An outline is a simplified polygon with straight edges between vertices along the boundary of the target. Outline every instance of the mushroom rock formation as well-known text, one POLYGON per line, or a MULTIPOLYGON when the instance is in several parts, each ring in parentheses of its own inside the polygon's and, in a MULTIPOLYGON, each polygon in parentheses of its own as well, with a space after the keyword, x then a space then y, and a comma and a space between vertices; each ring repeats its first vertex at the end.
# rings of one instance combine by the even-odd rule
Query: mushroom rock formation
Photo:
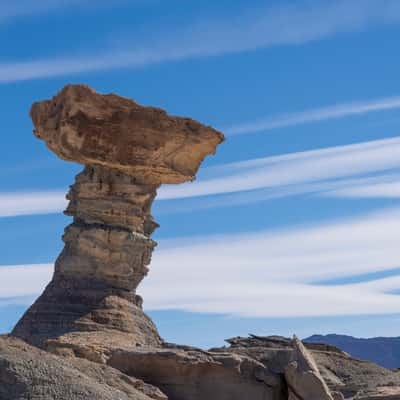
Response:
POLYGON ((44 292, 17 324, 12 333, 16 338, 0 335, 0 400, 67 398, 73 400, 95 399, 166 400, 283 400, 400 399, 400 374, 365 361, 355 359, 333 346, 309 343, 278 337, 238 337, 227 340, 230 346, 207 351, 163 342, 155 326, 142 310, 142 300, 135 291, 147 272, 152 252, 156 244, 150 237, 157 225, 151 215, 151 205, 160 184, 185 182, 193 179, 204 157, 215 152, 217 145, 223 141, 223 134, 190 119, 172 117, 159 109, 141 106, 131 100, 114 95, 101 95, 84 85, 68 85, 51 100, 34 104, 31 111, 37 137, 44 140, 50 149, 63 159, 86 165, 67 194, 69 204, 65 213, 73 218, 73 223, 66 228, 63 238, 65 246, 56 263, 54 276, 44 292))
POLYGON ((13 330, 13 335, 43 348, 47 341, 76 333, 90 333, 91 340, 101 342, 104 338, 117 341, 121 338, 133 345, 158 345, 162 342, 154 325, 141 309, 142 299, 136 294, 136 288, 147 273, 152 253, 156 243, 149 237, 157 226, 151 215, 151 206, 159 186, 164 183, 179 183, 193 180, 202 161, 207 155, 215 153, 216 148, 224 139, 222 134, 191 119, 171 116, 161 109, 142 106, 129 99, 112 94, 102 95, 83 85, 68 85, 51 100, 35 103, 30 110, 35 129, 35 135, 46 142, 47 146, 62 159, 84 164, 84 170, 78 175, 67 196, 69 204, 65 213, 73 218, 73 223, 66 228, 63 238, 65 246, 56 262, 54 276, 44 292, 25 314, 13 330))

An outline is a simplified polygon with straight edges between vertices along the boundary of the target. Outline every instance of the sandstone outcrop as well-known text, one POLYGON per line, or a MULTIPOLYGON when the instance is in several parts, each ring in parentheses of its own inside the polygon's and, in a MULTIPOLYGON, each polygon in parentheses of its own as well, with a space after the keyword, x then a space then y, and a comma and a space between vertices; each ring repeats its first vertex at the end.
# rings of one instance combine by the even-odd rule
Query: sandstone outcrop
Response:
POLYGON ((29 345, 18 339, 0 335, 0 400, 104 400, 166 400, 167 398, 160 390, 137 379, 125 375, 119 371, 107 366, 98 364, 79 358, 65 358, 52 355, 29 345))
MULTIPOLYGON (((49 350, 61 355, 83 357, 100 362, 119 370, 130 376, 138 378, 161 389, 171 400, 218 400, 226 397, 230 399, 246 399, 244 393, 252 393, 252 399, 279 400, 287 400, 290 390, 285 372, 292 362, 300 358, 291 340, 281 337, 257 337, 227 339, 229 347, 215 348, 205 351, 195 348, 164 343, 160 347, 144 346, 134 348, 116 343, 106 354, 104 345, 99 341, 94 341, 92 337, 93 333, 89 333, 85 341, 79 335, 74 339, 69 338, 63 343, 57 340, 54 348, 50 346, 49 350), (102 353, 103 359, 97 356, 102 353)), ((366 361, 354 359, 344 352, 333 346, 320 344, 304 343, 320 374, 322 381, 320 389, 327 386, 334 400, 350 399, 379 400, 400 400, 400 372, 392 371, 366 361)), ((310 380, 306 373, 305 380, 300 373, 296 385, 309 387, 310 380)))
MULTIPOLYGON (((206 351, 185 346, 178 346, 165 343, 160 347, 144 346, 129 350, 114 348, 108 359, 96 363, 85 360, 87 354, 74 354, 71 348, 66 347, 62 357, 50 354, 30 346, 19 340, 0 335, 0 400, 83 400, 95 398, 101 400, 121 399, 126 400, 162 400, 167 398, 171 400, 240 400, 250 398, 254 400, 288 400, 289 389, 283 372, 294 358, 295 349, 289 339, 275 337, 237 338, 228 341, 236 343, 228 347, 213 349, 206 351)), ((383 368, 369 362, 354 359, 332 346, 311 348, 307 345, 310 354, 315 360, 323 378, 329 386, 334 400, 400 400, 400 373, 383 368)))
POLYGON ((114 351, 107 364, 129 375, 134 376, 158 387, 172 400, 241 400, 245 399, 258 400, 281 400, 286 399, 286 387, 282 376, 272 373, 261 363, 249 357, 232 353, 216 352, 210 352, 170 345, 162 349, 140 348, 128 351, 122 350, 114 351))
POLYGON ((292 341, 293 351, 293 361, 288 364, 284 370, 284 374, 288 388, 289 394, 288 400, 333 400, 333 398, 328 387, 320 374, 320 373, 314 359, 299 339, 295 337, 292 341))
MULTIPOLYGON (((329 388, 335 400, 342 396, 346 399, 381 400, 400 400, 400 372, 387 369, 370 362, 354 358, 334 346, 316 343, 304 343, 314 360, 323 379, 329 388)), ((294 358, 292 341, 286 338, 274 336, 261 337, 253 335, 247 338, 238 337, 227 340, 229 347, 211 349, 212 352, 220 351, 225 352, 231 352, 235 354, 245 355, 258 361, 268 367, 269 371, 279 374, 284 374, 286 368, 294 358)))
POLYGON ((46 142, 47 146, 62 159, 86 165, 98 165, 118 171, 135 178, 142 183, 159 185, 165 183, 179 183, 193 180, 201 163, 206 156, 215 152, 217 145, 223 141, 223 135, 210 127, 205 126, 189 118, 171 116, 159 108, 142 106, 131 100, 114 94, 102 95, 84 85, 68 85, 50 100, 34 103, 31 109, 31 115, 35 128, 35 135, 46 142))
POLYGON ((204 157, 215 152, 217 145, 223 141, 223 134, 190 119, 170 116, 161 109, 140 106, 133 101, 113 94, 102 95, 83 85, 68 85, 51 100, 35 103, 30 110, 35 129, 35 135, 46 142, 47 146, 63 159, 84 164, 85 168, 77 177, 67 196, 70 202, 65 213, 73 217, 73 223, 66 228, 63 238, 65 247, 56 262, 54 277, 44 292, 14 328, 13 334, 31 343, 45 348, 48 342, 64 335, 93 332, 105 343, 110 340, 112 345, 117 338, 131 345, 161 345, 161 339, 154 324, 142 311, 142 299, 136 294, 136 288, 147 273, 152 253, 156 243, 149 237, 157 226, 151 215, 151 206, 161 183, 178 183, 194 179, 197 170, 204 157))
POLYGON ((34 104, 31 111, 37 137, 44 140, 49 148, 63 159, 84 164, 84 169, 77 177, 67 196, 69 204, 65 213, 74 219, 64 232, 65 247, 56 262, 54 276, 44 292, 21 319, 12 332, 13 337, 0 336, 0 400, 167 400, 285 400, 400 399, 400 374, 351 357, 333 346, 300 342, 280 337, 239 337, 227 340, 231 346, 205 350, 165 343, 160 337, 155 326, 142 310, 142 300, 136 289, 147 273, 152 252, 156 244, 150 237, 157 225, 151 215, 151 205, 162 183, 178 183, 193 180, 204 157, 215 152, 217 145, 223 141, 223 135, 215 130, 190 119, 170 116, 160 109, 141 106, 131 100, 113 94, 101 95, 84 85, 67 85, 54 99, 34 104))

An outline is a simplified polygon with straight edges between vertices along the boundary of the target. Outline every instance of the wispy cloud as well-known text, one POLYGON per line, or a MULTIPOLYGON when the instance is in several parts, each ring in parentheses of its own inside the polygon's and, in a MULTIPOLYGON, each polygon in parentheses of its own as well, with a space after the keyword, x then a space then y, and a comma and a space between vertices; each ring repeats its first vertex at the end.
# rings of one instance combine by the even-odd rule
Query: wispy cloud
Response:
MULTIPOLYGON (((89 0, 11 0, 0 0, 0 23, 14 18, 21 17, 40 15, 46 14, 72 7, 93 7, 93 3, 89 0)), ((105 0, 96 0, 96 7, 106 4, 105 0)), ((114 5, 119 1, 113 0, 108 2, 114 5)), ((123 0, 119 0, 120 3, 123 0)))
POLYGON ((330 190, 324 194, 333 197, 356 198, 385 198, 389 199, 400 198, 400 179, 396 179, 395 181, 389 182, 366 182, 360 185, 330 190))
MULTIPOLYGON (((398 267, 398 246, 400 209, 390 209, 379 213, 328 222, 319 225, 235 235, 209 236, 187 240, 183 238, 161 242, 153 258, 149 276, 139 288, 145 299, 145 307, 150 310, 175 309, 196 312, 222 313, 245 316, 266 317, 379 314, 399 312, 400 297, 389 293, 399 288, 400 280, 398 276, 361 283, 331 285, 327 286, 316 283, 320 281, 374 272, 384 272, 398 267)), ((0 298, 22 296, 40 292, 51 275, 52 265, 38 266, 0 267, 0 281, 5 282, 0 289, 0 298)))
POLYGON ((354 102, 341 104, 300 112, 285 114, 258 120, 253 122, 239 124, 221 129, 229 135, 247 134, 268 131, 279 128, 327 120, 344 118, 353 115, 357 115, 380 111, 400 108, 400 96, 395 96, 381 99, 377 99, 363 102, 354 102))
POLYGON ((42 214, 50 214, 59 212, 66 208, 67 202, 65 198, 65 192, 55 191, 44 191, 42 192, 30 192, 8 193, 0 193, 0 217, 9 217, 25 215, 42 214))
POLYGON ((25 301, 21 297, 29 300, 31 296, 36 295, 42 291, 49 281, 51 277, 53 266, 50 264, 33 264, 31 265, 18 265, 0 266, 0 279, 2 283, 0 290, 0 300, 6 301, 6 299, 13 303, 17 303, 25 301))
POLYGON ((334 2, 325 0, 317 2, 306 1, 294 3, 286 3, 278 7, 240 12, 240 16, 234 16, 225 20, 192 21, 188 26, 178 31, 174 28, 160 33, 159 38, 143 47, 132 48, 129 44, 123 51, 120 47, 95 54, 75 55, 38 60, 16 61, 0 64, 0 82, 7 82, 75 74, 84 72, 129 67, 142 67, 152 64, 255 50, 278 45, 296 45, 329 37, 338 34, 363 30, 378 24, 397 23, 400 19, 400 3, 396 0, 339 0, 334 2))
POLYGON ((290 154, 279 156, 262 158, 228 164, 214 168, 215 178, 174 186, 164 186, 160 189, 158 199, 163 200, 204 196, 239 192, 265 188, 273 188, 288 189, 288 185, 297 185, 309 183, 324 182, 331 180, 365 174, 380 173, 400 167, 400 138, 393 138, 356 144, 290 154))
MULTIPOLYGON (((237 205, 308 193, 327 196, 346 197, 398 197, 400 177, 400 138, 392 138, 355 144, 249 160, 208 168, 204 173, 208 178, 186 184, 160 187, 157 199, 157 212, 183 212, 195 209, 237 205)), ((66 207, 65 192, 61 190, 12 193, 0 193, 0 217, 36 214, 48 214, 60 212, 66 207)))
POLYGON ((208 237, 183 243, 178 240, 170 244, 160 245, 160 251, 155 252, 150 276, 144 283, 142 290, 148 309, 177 309, 202 312, 216 312, 264 317, 271 316, 302 316, 389 313, 399 311, 400 297, 387 294, 399 285, 399 277, 348 285, 325 286, 314 283, 323 280, 392 269, 398 266, 398 248, 396 244, 396 237, 400 231, 399 223, 400 209, 393 209, 384 212, 307 227, 277 231, 269 231, 236 236, 208 237))
POLYGON ((155 214, 162 214, 186 213, 198 210, 205 210, 215 208, 224 208, 245 205, 283 198, 304 195, 309 195, 321 197, 352 198, 385 198, 387 199, 400 197, 399 191, 400 183, 400 174, 389 173, 367 178, 338 179, 308 183, 304 183, 245 191, 202 197, 197 197, 167 201, 156 202, 155 214))

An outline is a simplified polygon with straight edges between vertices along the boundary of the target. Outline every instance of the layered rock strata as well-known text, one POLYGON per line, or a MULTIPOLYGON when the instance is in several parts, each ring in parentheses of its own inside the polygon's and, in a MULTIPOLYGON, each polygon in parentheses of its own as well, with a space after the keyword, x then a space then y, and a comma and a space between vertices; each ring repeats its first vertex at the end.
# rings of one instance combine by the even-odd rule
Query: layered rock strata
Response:
POLYGON ((88 361, 81 358, 64 358, 55 356, 29 345, 18 339, 0 335, 0 400, 109 400, 168 400, 166 396, 157 388, 147 384, 140 380, 128 376, 113 368, 88 361))
MULTIPOLYGON (((302 357, 289 339, 274 337, 238 338, 228 341, 234 343, 230 347, 218 348, 207 351, 164 343, 162 347, 141 346, 135 349, 114 349, 108 359, 94 363, 84 359, 90 357, 90 353, 74 353, 74 348, 66 347, 63 354, 53 355, 30 346, 17 339, 0 335, 0 400, 42 400, 57 399, 83 400, 95 398, 100 400, 123 399, 130 400, 161 399, 178 400, 240 400, 250 398, 254 400, 286 400, 295 394, 291 388, 296 387, 295 391, 301 397, 300 390, 308 387, 309 379, 300 378, 288 383, 285 377, 285 371, 294 361, 301 362, 302 357)), ((400 400, 400 373, 383 368, 369 362, 355 359, 332 346, 307 345, 308 358, 321 373, 320 378, 327 383, 334 400, 400 400)), ((317 390, 309 395, 317 394, 317 390)))
POLYGON ((195 348, 164 343, 160 346, 149 346, 133 347, 116 343, 112 346, 106 346, 91 333, 86 336, 64 337, 62 341, 56 340, 47 348, 51 352, 69 357, 81 357, 97 361, 120 371, 129 376, 138 378, 161 389, 172 400, 196 400, 247 399, 246 394, 252 394, 251 400, 286 400, 298 397, 309 400, 315 398, 329 398, 330 394, 334 400, 350 399, 377 400, 400 400, 400 372, 389 370, 366 361, 355 359, 334 346, 319 344, 300 343, 281 337, 257 337, 229 339, 230 347, 215 348, 205 351, 195 348))
POLYGON ((83 172, 78 175, 67 196, 69 203, 66 214, 73 217, 73 223, 66 228, 63 238, 65 246, 56 262, 53 279, 40 297, 14 328, 13 335, 45 348, 47 341, 70 334, 94 332, 106 341, 118 337, 132 345, 160 345, 161 340, 153 323, 142 311, 142 300, 135 291, 147 272, 155 242, 149 237, 157 226, 151 215, 151 206, 161 183, 179 183, 194 179, 197 170, 204 157, 215 152, 216 147, 223 139, 223 134, 190 119, 170 116, 160 109, 141 106, 131 100, 115 95, 101 95, 84 85, 69 85, 51 100, 33 104, 31 116, 35 126, 35 135, 62 159, 85 164, 83 172))
POLYGON ((307 343, 280 337, 257 337, 228 339, 230 346, 207 351, 165 343, 160 337, 155 326, 142 310, 142 300, 135 290, 147 273, 152 252, 156 244, 150 237, 157 225, 151 215, 151 205, 161 184, 186 182, 193 179, 203 158, 214 151, 224 137, 218 132, 189 119, 172 117, 159 109, 141 106, 131 100, 114 95, 101 95, 84 85, 69 85, 51 100, 34 104, 31 111, 37 137, 44 140, 50 149, 63 159, 84 164, 84 171, 78 175, 67 196, 69 204, 65 213, 73 218, 63 237, 65 247, 56 262, 54 276, 44 292, 14 328, 13 334, 48 351, 42 351, 16 338, 0 335, 0 400, 98 399, 149 400, 244 400, 341 400, 346 399, 379 400, 400 400, 400 374, 361 360, 356 360, 333 346, 307 343))
POLYGON ((283 400, 287 398, 283 377, 272 373, 261 363, 247 356, 223 352, 219 353, 209 352, 177 346, 165 347, 161 349, 144 347, 127 351, 122 349, 114 351, 106 363, 130 376, 134 376, 158 387, 172 400, 241 400, 245 399, 260 400, 283 400))
MULTIPOLYGON (((314 361, 323 380, 327 385, 332 395, 335 400, 343 398, 351 400, 400 400, 400 372, 387 369, 370 362, 353 358, 348 354, 331 345, 316 343, 303 343, 314 361)), ((298 355, 291 340, 282 337, 272 336, 261 337, 252 335, 250 338, 238 337, 227 340, 229 347, 211 349, 212 352, 228 352, 246 356, 258 361, 267 367, 269 371, 279 375, 284 375, 289 364, 298 359, 298 355)))

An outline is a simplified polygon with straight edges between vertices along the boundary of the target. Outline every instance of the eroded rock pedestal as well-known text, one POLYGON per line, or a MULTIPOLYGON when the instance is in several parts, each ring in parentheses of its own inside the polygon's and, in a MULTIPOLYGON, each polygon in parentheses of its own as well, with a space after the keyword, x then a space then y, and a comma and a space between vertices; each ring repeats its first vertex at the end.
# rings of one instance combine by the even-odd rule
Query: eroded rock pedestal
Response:
POLYGON ((84 164, 84 170, 78 175, 67 196, 69 203, 66 214, 74 218, 62 237, 66 245, 56 262, 54 276, 44 292, 22 318, 12 332, 13 337, 0 336, 0 400, 109 400, 113 399, 136 400, 328 400, 354 399, 367 400, 400 400, 400 374, 353 358, 331 346, 306 344, 307 350, 300 341, 276 337, 235 338, 228 340, 230 346, 207 351, 163 342, 155 326, 142 310, 142 300, 135 290, 147 273, 152 252, 156 244, 150 237, 157 225, 151 215, 151 205, 161 184, 185 182, 194 179, 197 170, 204 157, 213 153, 223 138, 222 134, 191 119, 172 117, 159 109, 141 106, 130 100, 114 95, 101 95, 84 85, 69 85, 51 100, 34 104, 31 111, 37 137, 44 140, 50 149, 63 159, 84 164))
POLYGON ((101 95, 84 85, 68 85, 52 100, 33 104, 31 116, 35 126, 35 135, 46 142, 49 148, 63 159, 84 164, 85 168, 77 177, 67 196, 70 202, 65 213, 73 217, 73 223, 66 228, 63 238, 65 246, 56 263, 53 279, 44 292, 18 323, 12 334, 32 344, 47 347, 49 341, 67 336, 74 342, 78 336, 87 343, 89 333, 92 341, 105 344, 123 342, 135 345, 161 345, 161 340, 153 323, 142 311, 142 300, 135 291, 147 272, 155 242, 149 237, 157 226, 151 215, 151 206, 161 183, 179 183, 194 179, 197 170, 204 157, 215 152, 216 147, 223 139, 222 134, 191 119, 172 117, 159 109, 141 106, 130 100, 114 95, 101 95))
POLYGON ((157 185, 138 184, 134 178, 117 171, 110 170, 102 166, 85 166, 84 171, 76 177, 76 181, 67 197, 71 201, 65 213, 74 217, 74 222, 66 228, 63 238, 65 246, 56 263, 54 277, 44 292, 14 329, 14 334, 34 344, 42 346, 44 341, 71 332, 106 332, 108 336, 123 333, 126 339, 135 344, 147 344, 158 345, 160 341, 157 331, 151 320, 141 311, 142 300, 136 293, 136 288, 147 273, 153 249, 156 243, 149 238, 156 225, 153 221, 150 212, 151 204, 156 194, 157 185))

